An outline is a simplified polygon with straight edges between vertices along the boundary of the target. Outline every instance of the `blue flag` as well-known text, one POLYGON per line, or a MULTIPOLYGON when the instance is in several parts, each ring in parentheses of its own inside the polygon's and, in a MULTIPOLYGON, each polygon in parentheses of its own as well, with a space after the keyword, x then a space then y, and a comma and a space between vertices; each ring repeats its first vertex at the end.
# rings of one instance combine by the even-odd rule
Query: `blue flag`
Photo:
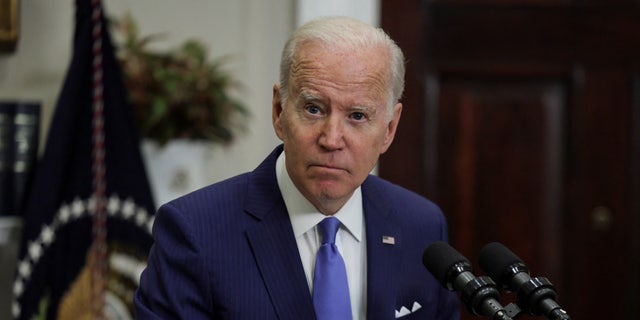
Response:
POLYGON ((77 0, 73 55, 56 107, 43 154, 39 160, 24 209, 23 236, 13 290, 12 315, 17 319, 30 319, 37 315, 47 319, 73 319, 89 317, 98 309, 109 318, 125 318, 124 313, 132 314, 131 300, 152 241, 150 233, 155 208, 139 148, 139 141, 111 40, 99 0, 77 0), (103 254, 90 255, 96 243, 101 243, 96 251, 103 254))

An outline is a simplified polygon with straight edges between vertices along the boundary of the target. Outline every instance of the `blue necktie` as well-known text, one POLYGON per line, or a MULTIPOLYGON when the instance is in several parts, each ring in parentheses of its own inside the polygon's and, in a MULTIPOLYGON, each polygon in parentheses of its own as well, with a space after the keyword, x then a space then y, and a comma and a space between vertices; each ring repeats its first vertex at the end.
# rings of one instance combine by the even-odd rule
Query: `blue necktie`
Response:
POLYGON ((335 244, 335 239, 337 231, 340 225, 340 221, 333 217, 328 217, 318 224, 322 239, 322 244, 317 253, 314 276, 313 293, 313 301, 316 314, 318 320, 333 320, 352 319, 350 299, 345 264, 335 244))

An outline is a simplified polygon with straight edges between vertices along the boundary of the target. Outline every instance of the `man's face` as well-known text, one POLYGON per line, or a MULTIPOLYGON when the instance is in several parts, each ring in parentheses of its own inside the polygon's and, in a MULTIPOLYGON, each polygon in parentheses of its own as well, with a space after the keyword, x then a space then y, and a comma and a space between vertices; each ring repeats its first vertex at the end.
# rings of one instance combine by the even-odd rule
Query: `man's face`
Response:
POLYGON ((377 162, 379 155, 387 150, 393 139, 403 105, 397 103, 390 114, 387 107, 390 72, 386 67, 390 55, 383 47, 363 50, 342 50, 326 48, 319 44, 306 42, 302 44, 291 68, 288 97, 285 106, 281 105, 279 86, 274 86, 273 108, 272 113, 275 132, 284 144, 287 171, 297 188, 315 207, 325 214, 333 214, 344 205, 356 188, 360 186, 377 162))

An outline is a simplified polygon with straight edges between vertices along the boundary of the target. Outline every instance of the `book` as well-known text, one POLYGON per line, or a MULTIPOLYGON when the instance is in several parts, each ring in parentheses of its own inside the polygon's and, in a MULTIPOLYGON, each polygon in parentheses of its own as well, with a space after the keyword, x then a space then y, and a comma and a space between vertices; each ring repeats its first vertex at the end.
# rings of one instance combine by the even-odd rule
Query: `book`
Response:
POLYGON ((14 214, 21 216, 24 205, 26 193, 29 189, 38 155, 39 141, 40 109, 40 103, 32 101, 22 101, 17 103, 16 102, 13 126, 13 177, 14 199, 14 214))
POLYGON ((25 195, 28 189, 37 159, 39 142, 40 103, 32 101, 0 101, 0 217, 13 216, 20 216, 25 200, 25 195))
POLYGON ((13 188, 13 158, 14 154, 13 150, 14 142, 14 119, 16 103, 0 101, 0 217, 14 215, 14 202, 15 196, 13 188))

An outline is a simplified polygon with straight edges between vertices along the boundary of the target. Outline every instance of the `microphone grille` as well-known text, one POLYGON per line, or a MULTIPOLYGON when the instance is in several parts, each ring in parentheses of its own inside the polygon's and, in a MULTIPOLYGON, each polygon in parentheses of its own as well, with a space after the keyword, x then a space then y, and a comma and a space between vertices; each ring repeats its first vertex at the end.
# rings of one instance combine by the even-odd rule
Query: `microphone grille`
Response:
POLYGON ((442 241, 437 241, 428 246, 425 250, 422 258, 423 264, 443 286, 447 287, 449 272, 452 266, 458 263, 465 263, 470 265, 469 261, 462 255, 448 244, 442 241))
POLYGON ((523 263, 521 259, 510 250, 502 244, 498 242, 491 242, 481 249, 478 262, 481 268, 492 278, 497 281, 502 278, 504 272, 511 266, 518 263, 523 263))

